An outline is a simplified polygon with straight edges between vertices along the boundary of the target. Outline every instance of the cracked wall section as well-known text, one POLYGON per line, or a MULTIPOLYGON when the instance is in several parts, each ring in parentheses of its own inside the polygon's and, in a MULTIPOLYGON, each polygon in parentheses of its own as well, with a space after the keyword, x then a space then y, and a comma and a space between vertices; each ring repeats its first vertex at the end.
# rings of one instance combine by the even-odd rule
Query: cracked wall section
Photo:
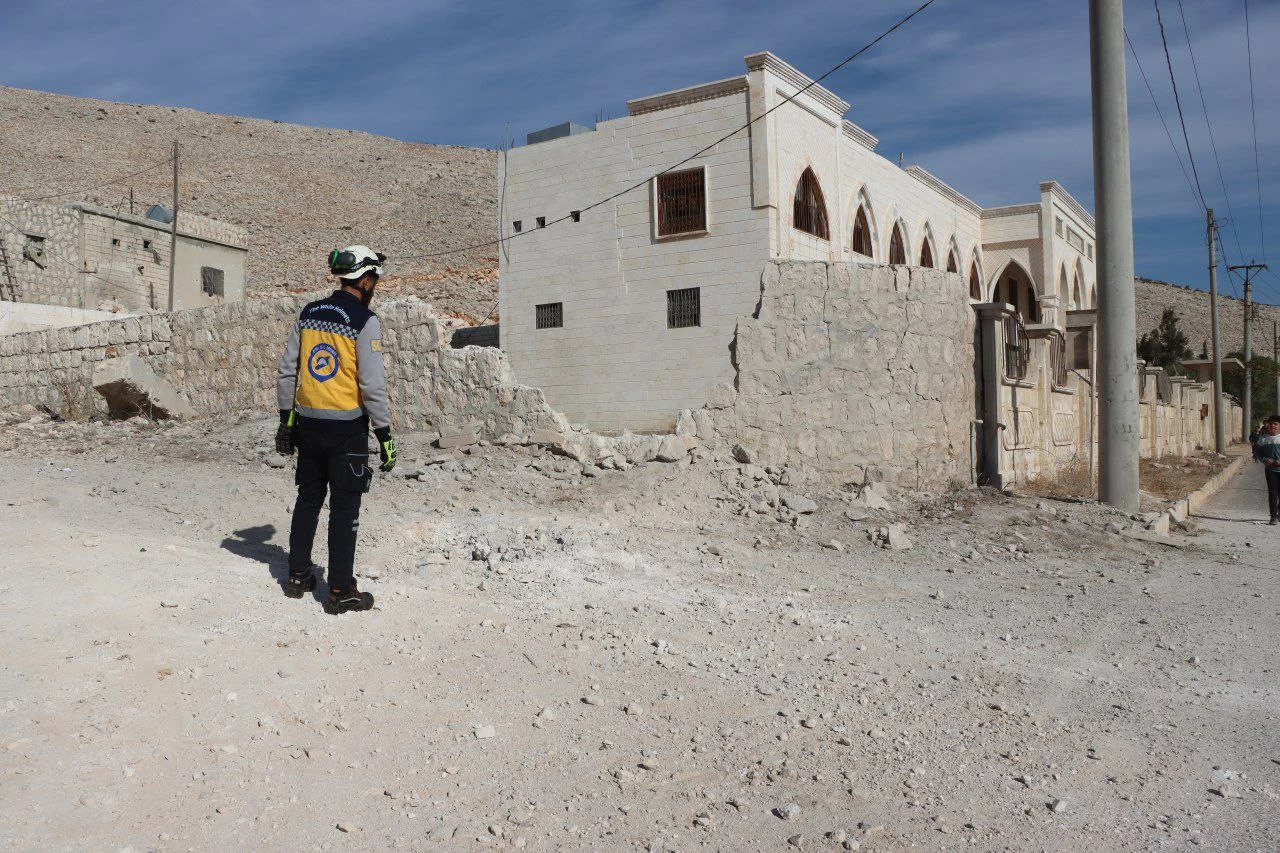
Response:
POLYGON ((715 389, 707 406, 694 414, 698 438, 711 443, 741 443, 752 446, 767 464, 798 463, 817 470, 859 479, 888 479, 908 486, 934 486, 969 478, 969 433, 974 403, 974 318, 962 276, 936 270, 899 266, 789 261, 768 263, 761 276, 762 296, 757 316, 740 319, 734 343, 736 374, 733 382, 715 389))

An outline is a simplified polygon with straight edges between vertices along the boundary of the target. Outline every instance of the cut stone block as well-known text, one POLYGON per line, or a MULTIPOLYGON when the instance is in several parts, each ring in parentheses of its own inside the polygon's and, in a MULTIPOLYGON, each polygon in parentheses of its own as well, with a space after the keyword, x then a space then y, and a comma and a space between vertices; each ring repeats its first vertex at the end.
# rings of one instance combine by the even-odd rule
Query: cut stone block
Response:
POLYGON ((168 382, 160 377, 137 355, 105 359, 94 367, 93 381, 94 389, 105 398, 111 418, 125 419, 140 415, 155 419, 194 417, 195 412, 168 382))
POLYGON ((436 447, 443 449, 449 449, 465 447, 475 444, 479 441, 479 435, 478 431, 470 430, 465 431, 448 433, 441 433, 435 443, 436 447))

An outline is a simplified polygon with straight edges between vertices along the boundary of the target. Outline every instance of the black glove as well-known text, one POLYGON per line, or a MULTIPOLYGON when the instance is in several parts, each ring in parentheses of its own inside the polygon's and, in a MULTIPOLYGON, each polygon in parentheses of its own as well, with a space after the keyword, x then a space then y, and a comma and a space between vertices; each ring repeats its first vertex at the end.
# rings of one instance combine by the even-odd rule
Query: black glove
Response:
POLYGON ((275 441, 275 447, 277 452, 284 455, 293 455, 295 451, 296 440, 295 436, 296 424, 296 413, 292 410, 280 410, 280 423, 276 432, 275 441))
POLYGON ((395 441, 391 438, 390 427, 382 427, 374 430, 375 435, 379 443, 379 451, 381 463, 380 470, 384 472, 389 472, 395 467, 397 458, 395 441))

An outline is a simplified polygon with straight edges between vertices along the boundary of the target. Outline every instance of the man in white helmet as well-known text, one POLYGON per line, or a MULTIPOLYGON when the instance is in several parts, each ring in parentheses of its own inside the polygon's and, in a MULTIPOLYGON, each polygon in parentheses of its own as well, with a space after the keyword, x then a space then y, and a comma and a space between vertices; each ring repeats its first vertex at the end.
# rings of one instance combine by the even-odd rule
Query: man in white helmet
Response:
POLYGON ((280 422, 276 437, 276 451, 288 455, 298 450, 296 481, 298 492, 290 532, 289 573, 283 584, 287 596, 299 598, 316 587, 311 554, 321 508, 328 492, 330 507, 328 538, 329 561, 326 612, 335 614, 372 609, 373 595, 358 590, 354 574, 354 558, 362 495, 369 490, 372 477, 367 438, 371 426, 378 440, 382 471, 390 471, 396 464, 396 449, 390 433, 391 420, 386 388, 379 318, 368 308, 386 256, 358 244, 329 253, 329 271, 339 279, 340 288, 326 298, 306 305, 301 311, 277 370, 277 387, 280 422))

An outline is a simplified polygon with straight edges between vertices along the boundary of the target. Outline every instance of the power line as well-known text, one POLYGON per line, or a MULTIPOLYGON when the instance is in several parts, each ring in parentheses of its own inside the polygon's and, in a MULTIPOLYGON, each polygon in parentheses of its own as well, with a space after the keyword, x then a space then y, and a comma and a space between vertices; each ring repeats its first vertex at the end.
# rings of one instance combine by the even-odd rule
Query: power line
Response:
POLYGON ((1250 105, 1251 109, 1253 143, 1255 159, 1255 173, 1258 203, 1258 219, 1259 223, 1261 247, 1264 264, 1266 261, 1266 251, 1265 232, 1263 218, 1263 200, 1257 137, 1256 109, 1254 93, 1250 22, 1248 0, 1244 0, 1245 26, 1250 105))
POLYGON ((1163 113, 1131 39, 1126 30, 1125 38, 1138 69, 1179 164, 1194 202, 1199 207, 1201 202, 1196 196, 1195 188, 1192 184, 1190 175, 1169 129, 1163 113))
POLYGON ((723 136, 676 163, 651 175, 640 181, 580 209, 547 222, 543 226, 487 241, 426 254, 403 256, 407 258, 428 259, 499 245, 572 219, 576 213, 580 215, 645 186, 656 177, 679 168, 747 129, 776 110, 799 96, 868 51, 881 41, 899 29, 935 2, 935 0, 927 0, 849 56, 792 94, 738 128, 723 136))
MULTIPOLYGON (((132 177, 146 173, 171 162, 171 158, 166 158, 140 170, 119 176, 90 187, 81 189, 46 195, 21 198, 22 201, 40 201, 74 195, 82 195, 95 190, 118 183, 132 177)), ((6 191, 6 195, 25 189, 29 189, 33 187, 24 187, 17 190, 6 191)))
POLYGON ((1159 5, 1159 0, 1153 0, 1160 34, 1178 114, 1197 193, 1200 199, 1201 207, 1206 209, 1209 207, 1204 197, 1189 140, 1184 117, 1166 38, 1159 5))
MULTIPOLYGON (((1180 16, 1186 36, 1188 51, 1193 69, 1194 77, 1204 113, 1207 130, 1228 212, 1229 221, 1234 222, 1235 218, 1225 180, 1224 172, 1216 144, 1216 140, 1213 132, 1206 101, 1198 71, 1198 64, 1196 60, 1186 19, 1182 0, 1177 0, 1180 16)), ((1238 229, 1233 228, 1233 236, 1237 245, 1239 256, 1243 258, 1244 254, 1240 240, 1238 229)))

